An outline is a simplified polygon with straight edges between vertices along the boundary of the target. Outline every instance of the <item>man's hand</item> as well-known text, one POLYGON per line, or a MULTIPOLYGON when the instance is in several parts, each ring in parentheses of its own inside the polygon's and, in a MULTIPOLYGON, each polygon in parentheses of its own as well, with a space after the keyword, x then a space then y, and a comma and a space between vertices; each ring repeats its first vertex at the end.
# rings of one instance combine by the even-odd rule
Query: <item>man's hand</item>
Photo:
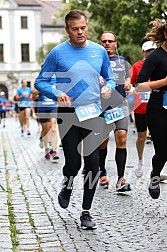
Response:
POLYGON ((131 87, 130 78, 128 78, 125 80, 124 89, 126 91, 130 91, 131 87))
POLYGON ((100 85, 103 86, 104 86, 104 80, 102 76, 100 76, 99 79, 100 85))
POLYGON ((67 95, 66 94, 62 92, 58 98, 58 105, 61 107, 70 107, 71 106, 71 102, 72 98, 67 95))
POLYGON ((104 86, 101 88, 101 92, 102 98, 106 99, 110 98, 111 94, 111 91, 108 87, 104 86))

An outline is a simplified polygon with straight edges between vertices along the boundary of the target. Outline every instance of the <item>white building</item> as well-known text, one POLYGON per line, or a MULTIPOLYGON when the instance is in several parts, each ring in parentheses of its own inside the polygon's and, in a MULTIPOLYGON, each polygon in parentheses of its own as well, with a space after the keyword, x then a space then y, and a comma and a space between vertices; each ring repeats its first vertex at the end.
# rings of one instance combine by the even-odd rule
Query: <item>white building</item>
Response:
POLYGON ((9 99, 12 100, 17 90, 20 85, 20 81, 25 78, 28 82, 31 85, 40 69, 40 67, 36 61, 36 51, 44 44, 51 42, 59 43, 63 39, 64 33, 64 21, 55 18, 54 14, 58 14, 63 7, 63 3, 59 1, 37 0, 0 0, 0 91, 4 91, 9 99), (56 19, 56 25, 53 25, 53 19, 56 19))

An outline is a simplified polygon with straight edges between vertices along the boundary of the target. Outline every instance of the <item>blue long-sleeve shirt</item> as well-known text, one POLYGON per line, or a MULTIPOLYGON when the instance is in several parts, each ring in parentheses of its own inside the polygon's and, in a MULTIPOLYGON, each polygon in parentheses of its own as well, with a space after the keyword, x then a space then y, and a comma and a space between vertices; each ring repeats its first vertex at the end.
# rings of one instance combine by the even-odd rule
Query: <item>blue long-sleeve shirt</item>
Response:
POLYGON ((71 45, 68 40, 53 48, 46 58, 43 66, 35 82, 35 88, 48 97, 54 100, 56 100, 62 92, 66 93, 68 96, 72 97, 72 105, 77 106, 89 104, 94 102, 100 104, 100 91, 99 76, 101 75, 106 81, 106 86, 110 89, 115 89, 115 79, 106 50, 100 45, 91 41, 88 41, 88 46, 82 47, 76 47, 71 45), (51 81, 51 77, 55 74, 56 78, 56 85, 50 85, 51 81))

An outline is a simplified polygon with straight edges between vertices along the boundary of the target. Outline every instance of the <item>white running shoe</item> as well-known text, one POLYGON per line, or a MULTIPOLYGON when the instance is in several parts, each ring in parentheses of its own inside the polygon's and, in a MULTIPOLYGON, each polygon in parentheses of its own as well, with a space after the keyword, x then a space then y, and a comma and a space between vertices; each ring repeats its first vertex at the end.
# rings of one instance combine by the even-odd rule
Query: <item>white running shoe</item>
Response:
POLYGON ((167 174, 160 174, 160 182, 163 181, 167 180, 167 174))
POLYGON ((143 174, 143 163, 138 163, 138 166, 136 170, 135 169, 135 174, 137 177, 141 177, 143 174))

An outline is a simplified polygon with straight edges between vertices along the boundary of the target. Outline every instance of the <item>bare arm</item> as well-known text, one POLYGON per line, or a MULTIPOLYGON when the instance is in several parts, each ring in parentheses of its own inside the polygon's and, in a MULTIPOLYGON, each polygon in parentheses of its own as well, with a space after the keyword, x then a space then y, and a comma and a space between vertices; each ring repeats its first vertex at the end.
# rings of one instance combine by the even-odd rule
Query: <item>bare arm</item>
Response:
POLYGON ((150 81, 141 83, 137 83, 136 86, 136 91, 139 92, 144 92, 158 89, 159 88, 163 87, 167 85, 167 77, 164 77, 166 78, 160 80, 154 81, 150 81))

